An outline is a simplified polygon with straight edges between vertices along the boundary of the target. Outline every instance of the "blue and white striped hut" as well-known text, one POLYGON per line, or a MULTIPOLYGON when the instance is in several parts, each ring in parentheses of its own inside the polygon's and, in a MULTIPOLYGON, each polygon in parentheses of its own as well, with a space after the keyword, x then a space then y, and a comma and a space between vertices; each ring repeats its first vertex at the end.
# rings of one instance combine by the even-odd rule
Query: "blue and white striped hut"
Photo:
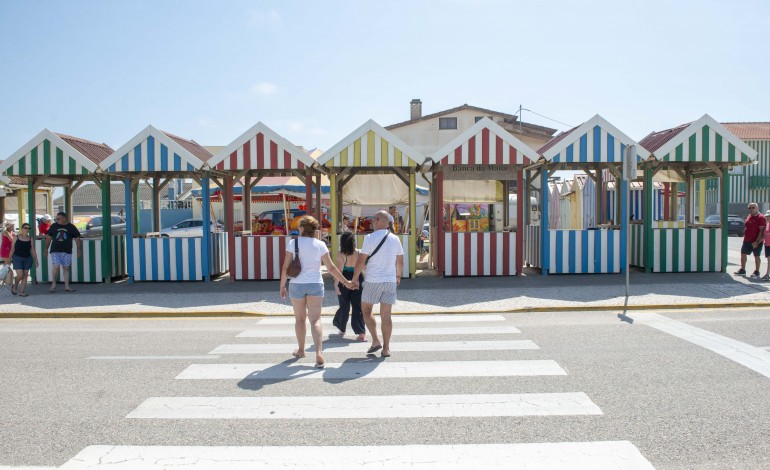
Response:
MULTIPOLYGON (((178 178, 191 178, 199 182, 204 194, 208 194, 210 181, 214 179, 207 162, 213 155, 196 142, 160 130, 150 125, 140 132, 103 161, 100 166, 106 175, 124 179, 126 212, 126 252, 129 281, 179 281, 210 280, 211 276, 225 272, 228 268, 227 245, 227 234, 216 229, 217 225, 212 219, 209 198, 202 198, 202 208, 201 233, 189 233, 182 236, 160 236, 161 225, 160 192, 168 183, 178 178), (139 218, 138 186, 144 181, 153 188, 153 203, 152 232, 138 235, 139 218)), ((197 220, 190 223, 198 225, 197 220)))
MULTIPOLYGON (((608 219, 600 198, 594 197, 593 227, 585 227, 578 229, 554 229, 548 225, 550 219, 548 213, 542 216, 543 224, 540 228, 540 244, 541 250, 540 265, 543 275, 551 273, 616 273, 624 271, 626 252, 626 233, 628 229, 628 217, 624 214, 616 225, 607 224, 608 219)), ((538 151, 541 157, 537 164, 530 167, 528 171, 538 171, 542 182, 541 187, 547 187, 548 178, 557 170, 582 170, 595 184, 595 188, 604 188, 602 170, 609 170, 619 181, 622 177, 622 166, 626 147, 637 143, 600 116, 596 115, 582 124, 555 137, 538 151)), ((636 162, 646 160, 650 154, 637 144, 636 162)), ((541 205, 544 211, 548 210, 549 191, 543 191, 541 205)), ((624 203, 629 191, 625 181, 620 194, 624 203)))

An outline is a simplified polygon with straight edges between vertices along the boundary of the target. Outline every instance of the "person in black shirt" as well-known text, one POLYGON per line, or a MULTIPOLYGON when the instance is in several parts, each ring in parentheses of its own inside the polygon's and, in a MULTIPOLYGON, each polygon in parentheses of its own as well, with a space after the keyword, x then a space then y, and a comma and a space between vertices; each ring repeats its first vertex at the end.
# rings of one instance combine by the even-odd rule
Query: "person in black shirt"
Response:
POLYGON ((64 212, 59 212, 56 216, 55 223, 51 225, 46 235, 46 243, 43 255, 47 256, 50 251, 51 261, 53 266, 52 275, 52 282, 49 292, 53 293, 56 289, 56 284, 60 266, 63 270, 64 283, 66 292, 73 292, 76 290, 69 287, 69 271, 71 264, 71 260, 73 245, 73 239, 77 241, 77 254, 79 258, 82 257, 82 242, 80 233, 76 227, 68 221, 67 216, 64 212))

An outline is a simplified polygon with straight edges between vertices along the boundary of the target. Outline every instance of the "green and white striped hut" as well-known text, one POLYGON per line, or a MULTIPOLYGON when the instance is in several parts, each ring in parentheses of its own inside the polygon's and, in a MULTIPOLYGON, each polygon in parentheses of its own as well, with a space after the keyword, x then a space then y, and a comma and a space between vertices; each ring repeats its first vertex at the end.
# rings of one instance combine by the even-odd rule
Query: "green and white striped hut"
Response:
MULTIPOLYGON (((10 176, 27 179, 26 204, 20 196, 19 210, 20 218, 24 214, 33 229, 32 233, 37 233, 35 191, 42 186, 64 187, 65 213, 72 217, 72 193, 85 182, 92 182, 102 187, 103 220, 107 221, 99 238, 82 238, 83 253, 78 253, 77 243, 73 247, 73 259, 69 274, 71 282, 101 282, 125 274, 125 236, 112 236, 109 224, 111 214, 110 194, 109 189, 109 178, 102 175, 98 169, 101 162, 114 151, 109 146, 77 137, 56 133, 45 129, 0 163, 0 173, 10 176)), ((36 236, 35 245, 40 262, 40 268, 32 270, 32 277, 37 282, 50 282, 52 270, 49 256, 44 256, 45 236, 36 236)), ((59 272, 59 280, 63 281, 63 272, 59 272)))
POLYGON ((730 190, 729 170, 736 166, 753 164, 757 157, 757 152, 706 113, 699 120, 662 131, 652 132, 638 143, 651 153, 652 157, 642 165, 644 169, 645 210, 644 225, 635 227, 631 234, 631 264, 642 267, 649 272, 724 272, 727 264, 727 221, 730 190), (676 183, 671 187, 684 186, 686 198, 685 214, 678 214, 677 190, 669 191, 672 202, 666 205, 669 209, 664 215, 664 220, 672 224, 654 224, 652 218, 647 216, 646 207, 652 207, 653 179, 657 182, 676 183), (714 180, 718 181, 718 199, 716 204, 708 204, 708 183, 714 184, 714 180), (708 207, 715 209, 712 214, 707 211, 708 207))

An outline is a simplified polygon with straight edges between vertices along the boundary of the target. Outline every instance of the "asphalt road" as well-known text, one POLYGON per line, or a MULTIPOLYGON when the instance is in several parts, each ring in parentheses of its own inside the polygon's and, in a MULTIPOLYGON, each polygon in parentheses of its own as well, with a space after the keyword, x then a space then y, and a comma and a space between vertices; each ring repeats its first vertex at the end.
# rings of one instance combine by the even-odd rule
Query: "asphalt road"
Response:
MULTIPOLYGON (((318 446, 488 444, 629 441, 654 468, 770 468, 770 378, 712 350, 651 326, 649 314, 633 312, 622 318, 615 312, 565 313, 507 314, 499 321, 396 323, 395 340, 414 346, 419 342, 532 341, 538 349, 471 350, 461 347, 448 351, 400 351, 395 344, 387 366, 427 362, 426 370, 450 364, 449 371, 463 375, 460 362, 553 360, 567 375, 487 376, 474 370, 463 376, 364 378, 335 380, 262 379, 176 380, 191 364, 271 363, 278 371, 297 364, 289 360, 291 337, 235 337, 245 331, 291 333, 292 325, 260 325, 256 319, 0 320, 0 466, 61 466, 92 445, 174 446, 318 446), (506 416, 496 413, 486 416, 440 417, 269 419, 146 419, 126 418, 150 397, 299 397, 514 394, 583 392, 602 414, 506 416), (408 328, 494 328, 504 327, 517 327, 522 333, 443 334, 439 331, 419 336, 398 336, 408 328), (233 344, 284 344, 286 353, 244 354, 208 354, 218 347, 233 344)), ((770 346, 770 310, 714 311, 657 312, 666 318, 745 343, 766 352, 770 346)), ((355 352, 327 352, 326 361, 356 367, 365 355, 355 352)), ((383 370, 380 358, 368 361, 383 370)), ((301 361, 311 367, 313 355, 301 361)), ((350 412, 343 406, 338 413, 350 412)))

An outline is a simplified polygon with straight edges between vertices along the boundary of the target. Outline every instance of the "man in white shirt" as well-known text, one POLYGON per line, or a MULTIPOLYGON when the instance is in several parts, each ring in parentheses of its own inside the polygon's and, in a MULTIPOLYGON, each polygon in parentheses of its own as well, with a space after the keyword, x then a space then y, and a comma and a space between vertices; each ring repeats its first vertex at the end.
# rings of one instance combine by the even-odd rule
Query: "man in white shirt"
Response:
POLYGON ((361 304, 365 322, 372 338, 372 344, 366 353, 370 354, 382 349, 382 357, 390 357, 389 345, 392 332, 392 322, 391 315, 392 307, 396 301, 396 293, 403 271, 403 257, 404 253, 399 238, 388 231, 389 221, 389 214, 385 211, 379 211, 374 218, 374 224, 375 232, 366 236, 356 264, 353 279, 357 280, 359 275, 366 268, 361 300, 361 304), (376 320, 373 314, 373 307, 376 302, 380 304, 381 325, 383 340, 381 344, 378 337, 376 320))

